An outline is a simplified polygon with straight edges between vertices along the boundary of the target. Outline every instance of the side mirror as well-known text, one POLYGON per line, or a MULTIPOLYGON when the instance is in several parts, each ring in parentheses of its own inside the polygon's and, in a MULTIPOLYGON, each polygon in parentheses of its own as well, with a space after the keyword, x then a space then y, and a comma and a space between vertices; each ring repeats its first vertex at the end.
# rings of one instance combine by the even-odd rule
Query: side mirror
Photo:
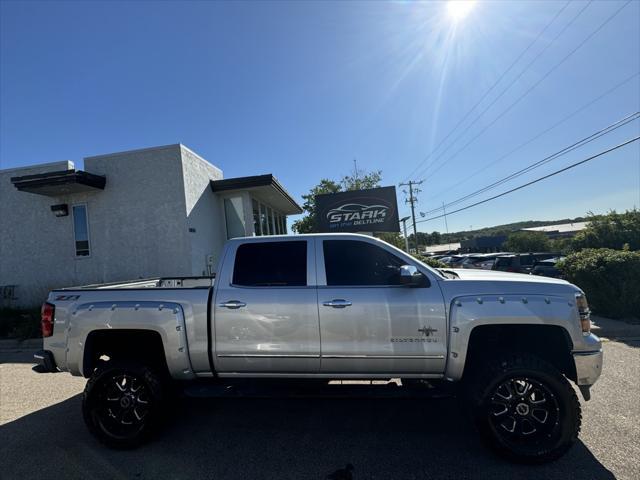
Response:
POLYGON ((404 265, 400 267, 400 279, 402 284, 406 286, 413 287, 424 287, 429 286, 429 282, 426 276, 417 270, 415 266, 408 265, 404 265))

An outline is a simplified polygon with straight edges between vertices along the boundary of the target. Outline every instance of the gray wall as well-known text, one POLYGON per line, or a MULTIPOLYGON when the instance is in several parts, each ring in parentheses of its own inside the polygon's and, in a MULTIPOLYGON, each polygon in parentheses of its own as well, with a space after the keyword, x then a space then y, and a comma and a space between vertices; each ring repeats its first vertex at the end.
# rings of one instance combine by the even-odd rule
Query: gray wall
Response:
POLYGON ((221 202, 209 188, 209 179, 222 179, 222 172, 181 144, 85 158, 85 171, 107 176, 106 188, 89 193, 68 195, 55 198, 18 191, 10 182, 10 177, 73 168, 66 162, 0 172, 0 285, 15 284, 17 299, 11 303, 15 306, 29 306, 41 303, 50 288, 160 276, 178 276, 201 275, 206 269, 206 255, 218 254, 226 236, 221 202), (56 218, 50 210, 50 205, 67 202, 70 210, 73 204, 86 203, 88 211, 91 255, 87 257, 75 257, 72 215, 56 218), (196 232, 191 234, 188 228, 195 228, 196 232))
POLYGON ((212 268, 216 267, 218 258, 226 239, 226 230, 223 201, 211 189, 209 181, 222 179, 222 172, 219 168, 215 167, 186 147, 181 146, 185 202, 185 212, 187 220, 188 242, 190 265, 190 271, 192 275, 209 275, 207 257, 212 256, 213 260, 212 268))
POLYGON ((41 300, 49 288, 66 284, 75 276, 75 256, 73 232, 71 217, 56 218, 50 210, 50 205, 60 203, 51 198, 18 191, 10 182, 10 177, 73 169, 73 162, 57 162, 31 167, 4 170, 0 170, 0 286, 16 285, 15 295, 17 300, 0 298, 0 305, 34 304, 38 295, 41 300))
POLYGON ((77 259, 76 263, 84 274, 79 279, 81 284, 88 281, 107 282, 157 276, 190 275, 191 271, 188 259, 188 230, 186 225, 184 192, 182 178, 181 145, 168 146, 85 158, 85 171, 106 176, 107 181, 104 191, 88 195, 89 225, 93 249, 90 259, 77 259))

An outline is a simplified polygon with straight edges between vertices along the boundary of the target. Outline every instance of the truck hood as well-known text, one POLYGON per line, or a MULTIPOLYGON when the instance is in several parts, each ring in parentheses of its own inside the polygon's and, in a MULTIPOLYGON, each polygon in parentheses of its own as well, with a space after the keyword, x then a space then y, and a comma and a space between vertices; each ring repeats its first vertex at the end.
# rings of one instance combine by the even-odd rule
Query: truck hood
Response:
POLYGON ((456 297, 468 295, 572 295, 581 291, 578 287, 564 280, 540 276, 507 272, 465 269, 441 269, 456 274, 457 278, 448 278, 440 282, 440 287, 447 302, 456 297))
POLYGON ((549 284, 572 285, 564 280, 553 278, 533 275, 499 271, 474 269, 443 269, 441 270, 452 271, 462 280, 498 282, 502 281, 515 282, 521 282, 541 284, 549 284))

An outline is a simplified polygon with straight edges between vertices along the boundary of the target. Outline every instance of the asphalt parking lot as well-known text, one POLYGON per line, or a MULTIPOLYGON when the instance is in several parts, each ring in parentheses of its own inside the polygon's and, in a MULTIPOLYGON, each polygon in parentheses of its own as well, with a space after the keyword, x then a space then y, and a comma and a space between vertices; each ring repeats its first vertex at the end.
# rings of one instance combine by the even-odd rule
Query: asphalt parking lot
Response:
POLYGON ((293 396, 281 389, 255 390, 252 395, 217 398, 189 397, 177 403, 175 417, 156 441, 134 451, 114 451, 103 447, 85 430, 80 411, 80 397, 85 380, 62 374, 36 374, 31 371, 28 352, 0 353, 0 477, 4 479, 92 478, 131 479, 324 479, 351 463, 353 479, 399 479, 472 478, 483 479, 528 478, 638 479, 640 473, 640 339, 605 343, 605 365, 602 378, 592 391, 593 399, 583 405, 583 427, 580 440, 568 454, 554 463, 535 467, 510 464, 490 453, 482 446, 455 399, 430 392, 409 396, 393 385, 334 386, 331 391, 293 396))

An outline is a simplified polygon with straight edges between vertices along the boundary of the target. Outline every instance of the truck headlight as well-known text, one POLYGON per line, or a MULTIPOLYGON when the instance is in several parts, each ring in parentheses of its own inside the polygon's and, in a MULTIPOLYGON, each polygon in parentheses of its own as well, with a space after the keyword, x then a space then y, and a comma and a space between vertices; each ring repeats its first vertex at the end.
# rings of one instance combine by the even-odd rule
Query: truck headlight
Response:
POLYGON ((591 314, 586 297, 583 293, 579 293, 581 294, 576 294, 576 305, 581 325, 581 328, 584 336, 588 336, 590 333, 591 323, 590 314, 591 314))

